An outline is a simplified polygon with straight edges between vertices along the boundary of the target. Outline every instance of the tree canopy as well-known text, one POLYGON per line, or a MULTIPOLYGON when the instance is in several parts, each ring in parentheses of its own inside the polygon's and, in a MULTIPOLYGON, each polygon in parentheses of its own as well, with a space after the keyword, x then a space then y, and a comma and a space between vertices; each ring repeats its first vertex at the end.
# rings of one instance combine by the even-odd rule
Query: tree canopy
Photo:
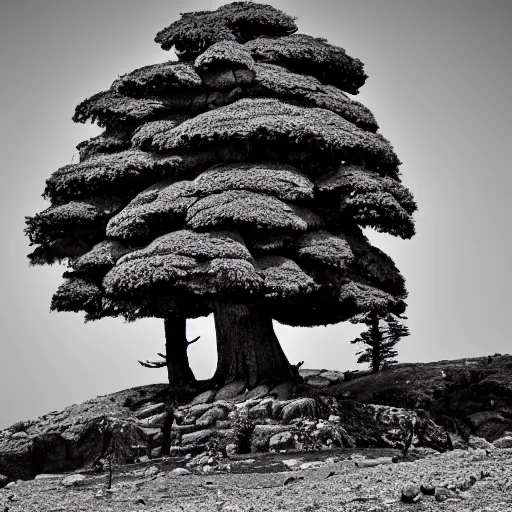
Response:
POLYGON ((44 195, 51 203, 48 209, 27 219, 26 233, 36 248, 29 256, 32 265, 66 261, 70 268, 52 300, 52 310, 85 311, 87 320, 106 316, 188 318, 215 313, 219 362, 214 381, 223 382, 244 378, 250 387, 264 380, 290 378, 289 365, 272 330, 272 319, 294 326, 310 326, 340 322, 375 308, 402 313, 406 296, 404 280, 390 257, 371 245, 361 229, 367 227, 407 239, 415 233, 412 215, 416 208, 411 192, 400 183, 399 160, 389 142, 380 133, 372 112, 346 94, 356 94, 367 78, 362 63, 324 40, 297 33, 295 19, 270 6, 248 2, 233 2, 215 10, 186 14, 158 33, 155 40, 165 50, 175 48, 178 60, 143 67, 118 78, 108 91, 100 92, 78 104, 73 119, 77 122, 93 121, 105 129, 102 135, 79 144, 80 161, 57 170, 47 180, 44 195))

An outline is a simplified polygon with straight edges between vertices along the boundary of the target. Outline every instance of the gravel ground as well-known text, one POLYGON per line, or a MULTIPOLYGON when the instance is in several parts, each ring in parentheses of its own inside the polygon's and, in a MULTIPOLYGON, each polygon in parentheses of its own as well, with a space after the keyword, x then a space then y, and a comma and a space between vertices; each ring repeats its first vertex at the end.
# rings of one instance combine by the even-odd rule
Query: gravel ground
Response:
POLYGON ((268 460, 268 472, 245 472, 262 461, 258 456, 233 463, 233 472, 226 474, 194 474, 175 476, 169 464, 154 464, 160 470, 145 468, 116 475, 111 493, 105 490, 105 476, 87 476, 78 487, 66 487, 61 484, 63 476, 55 476, 17 483, 0 490, 0 512, 70 512, 87 511, 116 512, 196 511, 253 512, 288 510, 307 512, 318 511, 402 511, 512 512, 512 448, 487 452, 483 450, 465 451, 457 450, 443 454, 428 455, 413 462, 403 462, 372 467, 356 467, 354 459, 363 459, 363 455, 353 454, 343 460, 333 457, 333 452, 324 452, 304 457, 300 454, 283 454, 268 460), (417 503, 403 504, 400 499, 402 486, 409 482, 455 488, 452 498, 439 503, 434 496, 424 495, 417 503), (319 461, 317 469, 296 469, 284 472, 282 460, 299 459, 295 468, 305 461, 319 461), (244 472, 235 471, 238 465, 244 465, 244 472))

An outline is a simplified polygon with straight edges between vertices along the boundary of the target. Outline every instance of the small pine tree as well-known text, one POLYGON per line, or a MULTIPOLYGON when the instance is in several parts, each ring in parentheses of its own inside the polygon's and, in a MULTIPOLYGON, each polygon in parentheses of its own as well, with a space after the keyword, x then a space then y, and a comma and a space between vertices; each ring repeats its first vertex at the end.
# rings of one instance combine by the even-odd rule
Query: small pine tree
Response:
POLYGON ((408 327, 403 322, 406 318, 402 316, 398 316, 391 313, 387 313, 384 318, 377 311, 373 311, 368 314, 355 317, 351 323, 363 323, 367 325, 368 329, 361 333, 360 337, 355 338, 351 343, 361 343, 366 346, 356 354, 359 355, 358 363, 368 363, 373 373, 377 373, 384 366, 388 366, 398 363, 395 359, 398 353, 395 349, 396 344, 404 337, 409 336, 410 333, 408 327))

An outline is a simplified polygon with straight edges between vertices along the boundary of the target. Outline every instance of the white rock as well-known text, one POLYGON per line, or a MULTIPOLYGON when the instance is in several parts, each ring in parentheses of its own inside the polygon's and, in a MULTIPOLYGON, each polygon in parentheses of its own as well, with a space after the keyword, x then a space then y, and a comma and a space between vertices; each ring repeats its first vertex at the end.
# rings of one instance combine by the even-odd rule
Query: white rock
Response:
POLYGON ((66 487, 75 487, 81 485, 86 478, 84 475, 76 474, 74 475, 70 475, 65 478, 61 481, 61 484, 66 487))
POLYGON ((302 462, 298 459, 290 459, 286 460, 283 460, 282 463, 289 467, 293 467, 297 466, 302 462))
POLYGON ((188 475, 192 473, 191 472, 185 468, 176 468, 170 472, 171 475, 180 476, 188 475))
POLYGON ((157 475, 160 471, 156 466, 152 466, 145 470, 144 475, 147 478, 157 475))
POLYGON ((22 431, 18 432, 17 432, 13 434, 12 434, 11 438, 15 439, 20 438, 24 438, 28 437, 28 434, 26 432, 22 431))
POLYGON ((311 462, 306 462, 300 465, 299 467, 301 470, 314 469, 325 466, 325 462, 321 461, 309 461, 311 462))

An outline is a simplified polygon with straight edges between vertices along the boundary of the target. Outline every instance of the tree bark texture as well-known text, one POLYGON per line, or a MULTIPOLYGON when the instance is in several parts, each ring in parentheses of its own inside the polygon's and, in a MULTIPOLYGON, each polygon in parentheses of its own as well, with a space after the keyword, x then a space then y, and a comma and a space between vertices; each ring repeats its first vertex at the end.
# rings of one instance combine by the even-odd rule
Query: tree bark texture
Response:
POLYGON ((262 309, 253 305, 228 303, 216 303, 214 309, 215 328, 216 330, 218 359, 216 372, 212 380, 217 384, 223 384, 239 380, 243 380, 250 389, 262 383, 267 383, 271 384, 279 382, 293 380, 293 376, 290 365, 281 347, 273 329, 272 319, 262 309))
POLYGON ((166 344, 166 360, 169 384, 172 387, 179 387, 195 383, 195 378, 189 364, 187 351, 188 343, 186 336, 186 317, 180 317, 178 318, 166 318, 164 321, 166 344))
POLYGON ((382 333, 379 327, 379 317, 375 312, 372 315, 371 331, 372 347, 372 371, 374 374, 379 372, 381 364, 381 346, 383 338, 382 333))

